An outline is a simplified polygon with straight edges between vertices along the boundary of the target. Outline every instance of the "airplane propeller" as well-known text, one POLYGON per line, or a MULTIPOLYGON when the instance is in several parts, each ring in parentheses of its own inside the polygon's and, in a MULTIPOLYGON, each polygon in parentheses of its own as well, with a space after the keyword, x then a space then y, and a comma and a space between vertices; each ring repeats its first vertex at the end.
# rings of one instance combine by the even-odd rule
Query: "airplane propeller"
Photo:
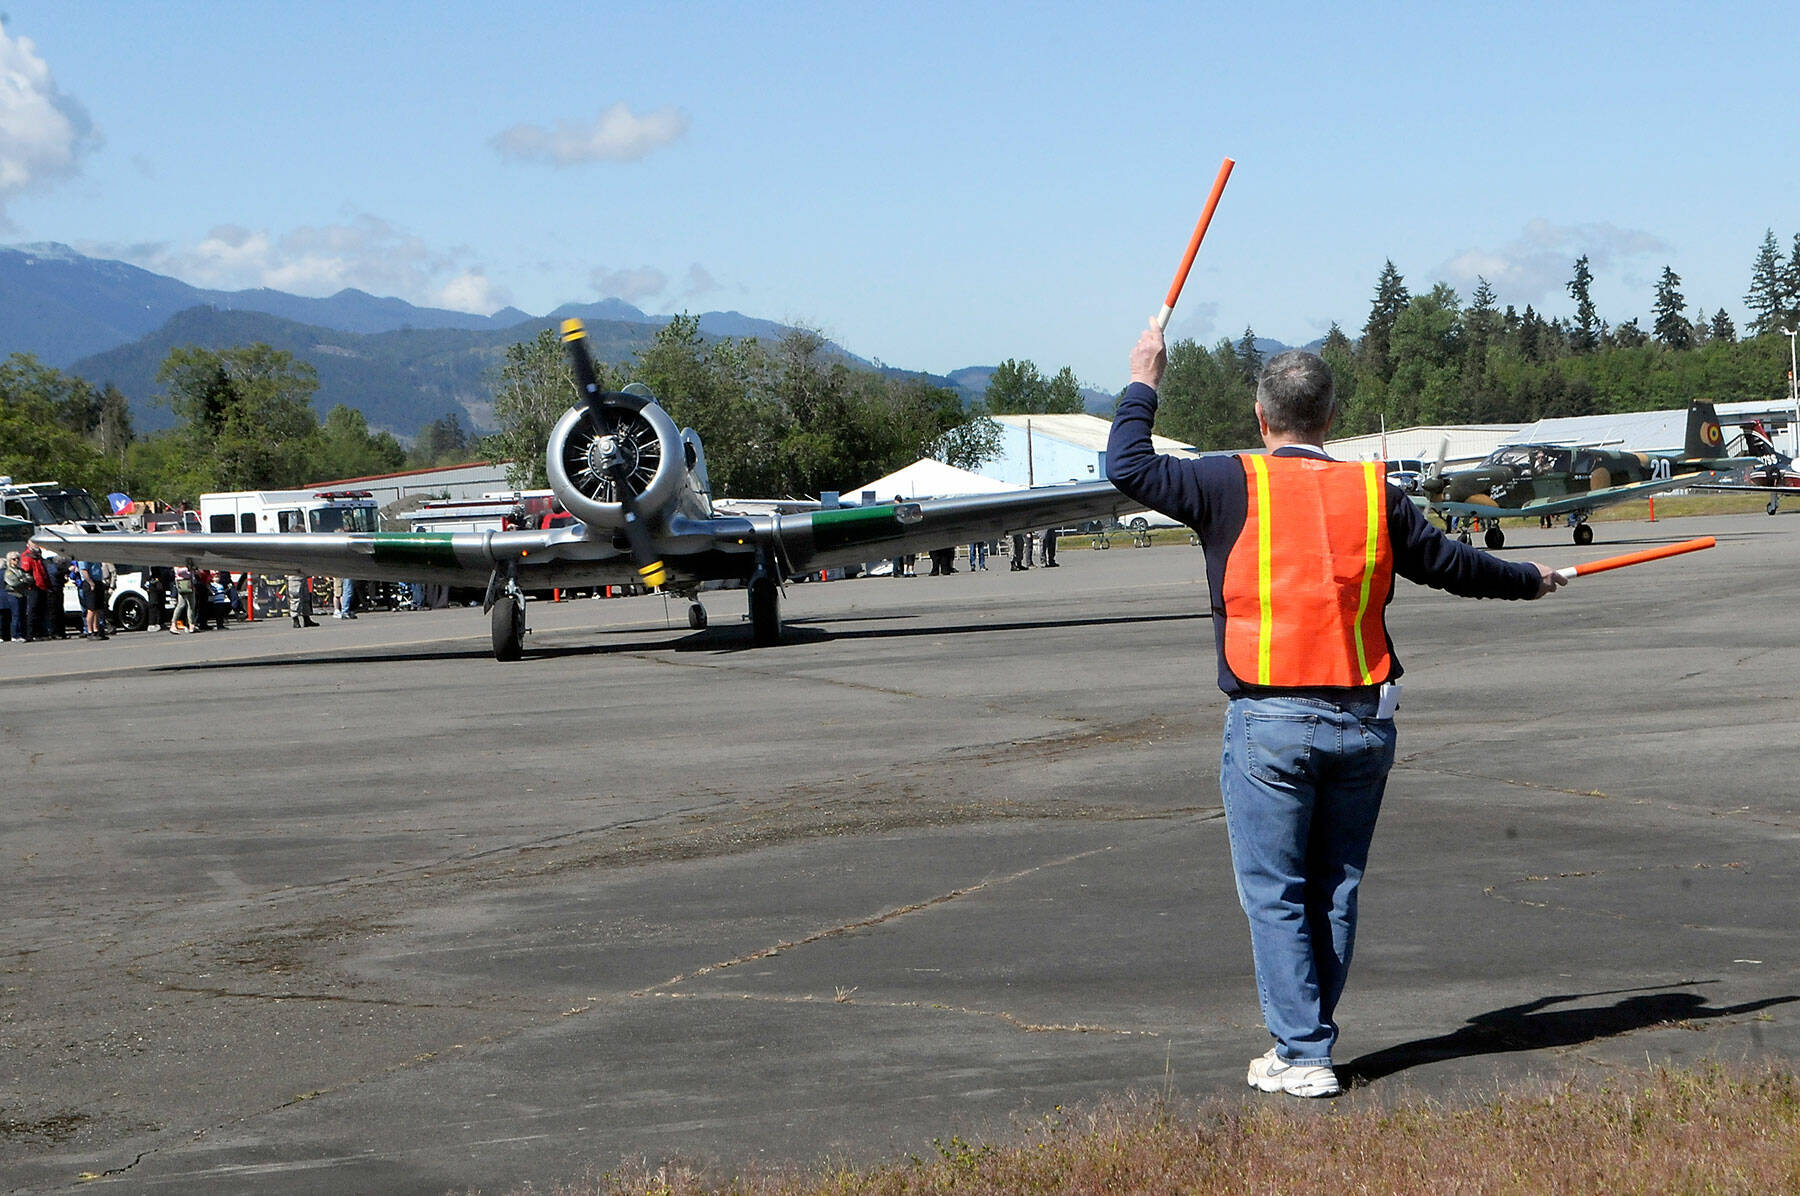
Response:
POLYGON ((1436 493, 1442 490, 1445 484, 1443 477, 1443 469, 1447 456, 1449 438, 1447 434, 1441 438, 1437 455, 1420 487, 1428 492, 1436 493))
POLYGON ((645 584, 655 588, 665 584, 667 573, 638 508, 638 495, 632 484, 631 473, 634 462, 628 461, 619 428, 607 429, 597 417, 596 402, 602 392, 589 350, 584 326, 579 319, 564 320, 562 332, 587 420, 594 434, 595 456, 612 483, 614 495, 624 512, 624 528, 634 561, 645 584))

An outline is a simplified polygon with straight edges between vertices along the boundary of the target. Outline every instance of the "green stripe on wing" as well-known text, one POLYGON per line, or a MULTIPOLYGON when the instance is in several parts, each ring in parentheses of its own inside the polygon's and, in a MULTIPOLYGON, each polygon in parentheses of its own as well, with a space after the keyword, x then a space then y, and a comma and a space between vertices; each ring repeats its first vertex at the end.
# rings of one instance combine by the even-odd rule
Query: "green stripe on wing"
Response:
POLYGON ((452 547, 452 532, 409 532, 405 533, 374 533, 370 539, 370 554, 374 562, 385 565, 416 565, 455 568, 460 564, 452 547))
POLYGON ((898 521, 895 504, 883 504, 865 508, 845 508, 819 511, 810 515, 815 545, 822 550, 895 538, 903 534, 906 528, 898 521))

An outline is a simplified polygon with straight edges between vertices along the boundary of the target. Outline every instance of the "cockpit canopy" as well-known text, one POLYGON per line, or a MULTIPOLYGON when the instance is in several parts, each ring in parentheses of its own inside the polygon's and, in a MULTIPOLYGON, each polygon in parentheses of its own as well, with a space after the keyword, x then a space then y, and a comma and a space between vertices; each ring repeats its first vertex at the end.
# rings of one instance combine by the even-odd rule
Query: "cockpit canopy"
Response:
POLYGON ((1572 449, 1562 446, 1521 445, 1517 446, 1504 446, 1491 453, 1483 462, 1483 466, 1502 466, 1521 471, 1528 471, 1535 474, 1571 471, 1572 449))

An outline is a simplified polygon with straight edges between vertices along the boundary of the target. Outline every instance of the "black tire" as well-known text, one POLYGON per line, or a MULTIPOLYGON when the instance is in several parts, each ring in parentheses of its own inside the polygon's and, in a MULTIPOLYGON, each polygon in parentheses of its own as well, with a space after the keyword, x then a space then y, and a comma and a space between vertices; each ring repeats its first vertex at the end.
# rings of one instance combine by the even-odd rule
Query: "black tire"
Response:
POLYGON ((1505 537, 1503 531, 1498 526, 1487 529, 1484 535, 1484 544, 1490 550, 1500 549, 1504 544, 1505 537))
POLYGON ((1594 535, 1591 527, 1583 523, 1574 527, 1573 538, 1576 545, 1585 546, 1592 543, 1594 535))
POLYGON ((704 630, 708 624, 708 617, 705 608, 696 602, 689 606, 687 614, 688 625, 695 630, 704 630))
POLYGON ((510 597, 503 597, 491 610, 491 634, 493 650, 497 661, 506 662, 518 661, 522 656, 522 638, 524 631, 524 620, 522 604, 510 597))
POLYGON ((779 643, 781 634, 779 614, 780 590, 774 580, 759 576, 751 581, 749 587, 749 603, 754 645, 761 647, 771 646, 779 643))
POLYGON ((136 632, 144 631, 149 626, 150 616, 148 603, 142 596, 132 593, 120 594, 112 606, 112 624, 114 629, 136 632))
POLYGON ((1779 499, 1771 498, 1766 505, 1766 513, 1771 516, 1777 515, 1779 508, 1779 499))

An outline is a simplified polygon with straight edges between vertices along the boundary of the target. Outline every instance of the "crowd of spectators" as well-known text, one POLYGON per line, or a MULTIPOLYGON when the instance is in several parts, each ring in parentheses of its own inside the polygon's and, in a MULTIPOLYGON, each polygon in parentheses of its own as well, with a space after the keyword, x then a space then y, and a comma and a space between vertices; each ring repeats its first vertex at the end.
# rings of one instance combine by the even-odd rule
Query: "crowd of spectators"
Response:
MULTIPOLYGON (((319 626, 311 617, 314 611, 347 620, 376 600, 397 609, 422 609, 446 603, 442 587, 408 586, 373 587, 326 577, 274 577, 186 567, 152 566, 139 575, 146 611, 145 631, 184 635, 226 630, 245 618, 292 618, 295 628, 319 626)), ((72 560, 28 546, 5 553, 3 582, 0 586, 0 643, 82 639, 99 643, 117 632, 114 601, 119 575, 112 563, 72 560)))

